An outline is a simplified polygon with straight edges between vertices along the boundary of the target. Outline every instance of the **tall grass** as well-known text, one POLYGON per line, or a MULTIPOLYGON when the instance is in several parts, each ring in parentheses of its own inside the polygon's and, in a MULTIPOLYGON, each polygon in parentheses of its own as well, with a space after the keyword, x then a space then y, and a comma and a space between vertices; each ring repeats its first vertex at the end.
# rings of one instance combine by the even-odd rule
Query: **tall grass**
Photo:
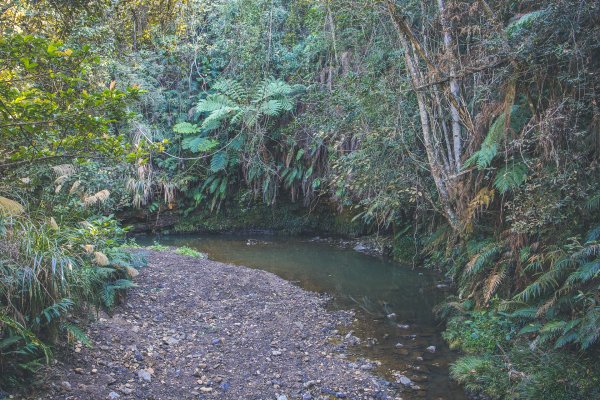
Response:
POLYGON ((59 227, 54 220, 45 219, 35 220, 26 215, 0 215, 0 386, 6 387, 17 384, 42 364, 49 361, 52 355, 51 347, 59 341, 88 341, 83 331, 73 323, 74 316, 101 307, 111 308, 118 300, 122 289, 134 286, 130 279, 136 269, 143 265, 142 258, 115 247, 124 241, 124 232, 110 217, 81 222, 75 227, 59 227), (99 264, 98 259, 107 260, 99 264))

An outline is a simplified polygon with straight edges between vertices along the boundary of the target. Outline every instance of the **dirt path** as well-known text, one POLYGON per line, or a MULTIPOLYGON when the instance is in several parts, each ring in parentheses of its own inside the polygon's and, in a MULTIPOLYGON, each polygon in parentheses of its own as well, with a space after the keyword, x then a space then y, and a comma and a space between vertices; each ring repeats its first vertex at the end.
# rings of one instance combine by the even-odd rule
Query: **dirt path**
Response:
POLYGON ((268 272, 183 256, 168 252, 148 252, 149 266, 136 278, 137 288, 131 290, 126 303, 116 309, 112 317, 104 316, 90 326, 89 335, 94 344, 93 348, 80 347, 48 369, 45 381, 33 398, 52 399, 231 399, 274 400, 347 398, 352 399, 396 399, 389 384, 371 375, 368 364, 348 361, 343 352, 345 345, 333 342, 337 327, 352 320, 351 313, 332 313, 323 309, 326 299, 305 291, 268 272))

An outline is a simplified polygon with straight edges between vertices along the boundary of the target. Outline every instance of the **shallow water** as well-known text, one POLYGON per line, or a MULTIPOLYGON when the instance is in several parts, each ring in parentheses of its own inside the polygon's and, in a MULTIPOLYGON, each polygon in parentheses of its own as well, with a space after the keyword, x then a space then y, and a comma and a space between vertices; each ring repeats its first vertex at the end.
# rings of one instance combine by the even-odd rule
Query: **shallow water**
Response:
MULTIPOLYGON (((447 293, 436 287, 440 277, 426 271, 415 270, 384 259, 363 254, 324 243, 314 242, 307 238, 289 238, 221 235, 183 235, 160 237, 160 244, 174 246, 187 246, 208 254, 210 259, 269 271, 308 290, 333 295, 332 309, 355 309, 357 320, 350 329, 362 340, 359 346, 349 347, 350 356, 382 362, 376 373, 393 380, 393 371, 397 371, 416 381, 423 390, 419 391, 407 390, 402 394, 403 399, 466 399, 462 389, 448 379, 448 365, 456 356, 448 349, 440 335, 440 328, 432 313, 433 307, 444 299, 447 293), (436 346, 435 354, 426 350, 427 346, 436 346), (397 316, 389 318, 390 313, 397 316), (398 342, 402 347, 395 347, 398 342)), ((156 238, 147 237, 139 239, 140 244, 150 244, 156 238)))

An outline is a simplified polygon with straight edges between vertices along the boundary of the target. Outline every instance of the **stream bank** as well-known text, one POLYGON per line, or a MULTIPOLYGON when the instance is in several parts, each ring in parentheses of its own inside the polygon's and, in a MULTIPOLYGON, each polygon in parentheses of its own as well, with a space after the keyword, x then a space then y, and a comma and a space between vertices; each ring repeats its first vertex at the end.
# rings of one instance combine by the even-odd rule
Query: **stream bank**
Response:
POLYGON ((328 298, 304 290, 268 272, 164 252, 148 251, 149 266, 135 279, 138 287, 131 290, 125 303, 117 308, 112 316, 103 315, 89 327, 88 335, 95 346, 91 348, 76 344, 75 352, 57 352, 64 355, 42 373, 43 381, 28 398, 33 399, 254 399, 398 399, 405 388, 372 375, 373 365, 366 360, 359 363, 349 360, 344 350, 347 344, 334 341, 339 326, 348 326, 354 320, 351 312, 332 312, 325 309, 328 298))

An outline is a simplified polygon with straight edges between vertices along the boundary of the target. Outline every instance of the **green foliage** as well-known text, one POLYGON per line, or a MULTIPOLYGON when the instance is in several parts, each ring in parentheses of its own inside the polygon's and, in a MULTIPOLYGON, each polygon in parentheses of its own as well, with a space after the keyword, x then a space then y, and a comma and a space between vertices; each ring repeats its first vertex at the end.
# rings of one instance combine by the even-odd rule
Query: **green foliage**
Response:
POLYGON ((153 245, 146 247, 149 249, 153 251, 167 251, 171 248, 170 247, 162 245, 156 241, 155 241, 153 245))
POLYGON ((112 83, 109 88, 102 89, 86 82, 84 77, 95 62, 88 48, 70 49, 62 43, 30 35, 12 34, 0 38, 0 70, 0 139, 4 144, 4 150, 0 155, 0 167, 5 171, 34 160, 83 157, 98 153, 120 158, 131 151, 123 135, 113 134, 109 126, 126 118, 128 114, 125 105, 139 93, 137 88, 128 88, 123 91, 117 90, 112 83))
POLYGON ((200 252, 196 250, 186 246, 180 246, 182 247, 178 247, 175 251, 175 253, 186 256, 197 258, 201 258, 203 259, 207 257, 206 254, 200 252))
POLYGON ((443 271, 458 285, 458 296, 442 308, 455 319, 449 323, 448 339, 475 352, 478 346, 487 351, 454 366, 453 375, 469 388, 495 398, 598 398, 583 379, 557 375, 579 355, 587 365, 576 373, 597 386, 597 372, 586 363, 598 349, 598 262, 599 214, 598 122, 597 1, 566 0, 533 2, 491 0, 466 9, 449 5, 444 12, 435 3, 403 2, 399 15, 428 55, 428 60, 401 45, 388 9, 355 1, 286 1, 278 0, 157 2, 153 1, 70 2, 41 0, 9 2, 0 15, 0 195, 1 235, 11 235, 15 220, 29 234, 9 240, 19 252, 1 252, 2 272, 9 276, 10 301, 3 299, 1 312, 24 329, 5 323, 9 347, 30 349, 38 355, 21 359, 24 370, 35 368, 44 353, 26 334, 55 336, 81 304, 109 305, 118 300, 128 274, 141 263, 118 248, 126 231, 99 217, 134 206, 153 216, 168 211, 181 217, 176 230, 270 228, 291 232, 322 230, 355 234, 369 231, 394 236, 396 258, 424 259, 426 265, 443 271), (451 21, 452 51, 444 47, 444 14, 451 21), (408 63, 412 53, 423 85, 415 85, 408 63), (429 122, 429 147, 420 115, 424 111, 429 122), (458 105, 459 131, 456 136, 453 108, 458 105), (32 301, 16 302, 17 293, 27 293, 32 301), (458 94, 453 93, 453 76, 460 77, 458 94), (23 310, 6 309, 5 304, 22 304, 23 310), (41 277, 30 271, 48 271, 41 277))
POLYGON ((533 352, 519 343, 514 349, 501 355, 492 355, 488 354, 462 357, 451 365, 450 374, 468 390, 475 393, 480 393, 492 399, 507 400, 516 398, 535 399, 568 400, 581 400, 595 398, 600 394, 598 387, 598 367, 592 357, 583 357, 561 352, 533 352))
POLYGON ((116 247, 123 242, 123 232, 114 219, 106 217, 85 221, 77 227, 64 226, 57 228, 56 223, 46 220, 38 221, 24 215, 0 218, 0 226, 5 227, 0 232, 0 356, 0 367, 3 371, 1 385, 14 385, 25 379, 43 363, 48 362, 51 355, 48 346, 60 340, 76 340, 89 343, 82 330, 69 321, 76 317, 85 319, 85 311, 90 307, 112 307, 123 290, 132 286, 130 278, 131 270, 146 265, 142 257, 116 247), (97 262, 107 260, 106 266, 97 262))
POLYGON ((514 162, 498 170, 494 183, 494 187, 501 193, 503 194, 518 187, 525 182, 527 175, 527 171, 528 169, 526 164, 522 162, 516 163, 514 162))
POLYGON ((444 339, 448 342, 451 348, 458 348, 469 354, 487 353, 491 354, 507 345, 512 338, 514 333, 512 325, 507 318, 490 311, 480 310, 469 312, 463 315, 452 318, 448 323, 446 331, 443 334, 444 339))

